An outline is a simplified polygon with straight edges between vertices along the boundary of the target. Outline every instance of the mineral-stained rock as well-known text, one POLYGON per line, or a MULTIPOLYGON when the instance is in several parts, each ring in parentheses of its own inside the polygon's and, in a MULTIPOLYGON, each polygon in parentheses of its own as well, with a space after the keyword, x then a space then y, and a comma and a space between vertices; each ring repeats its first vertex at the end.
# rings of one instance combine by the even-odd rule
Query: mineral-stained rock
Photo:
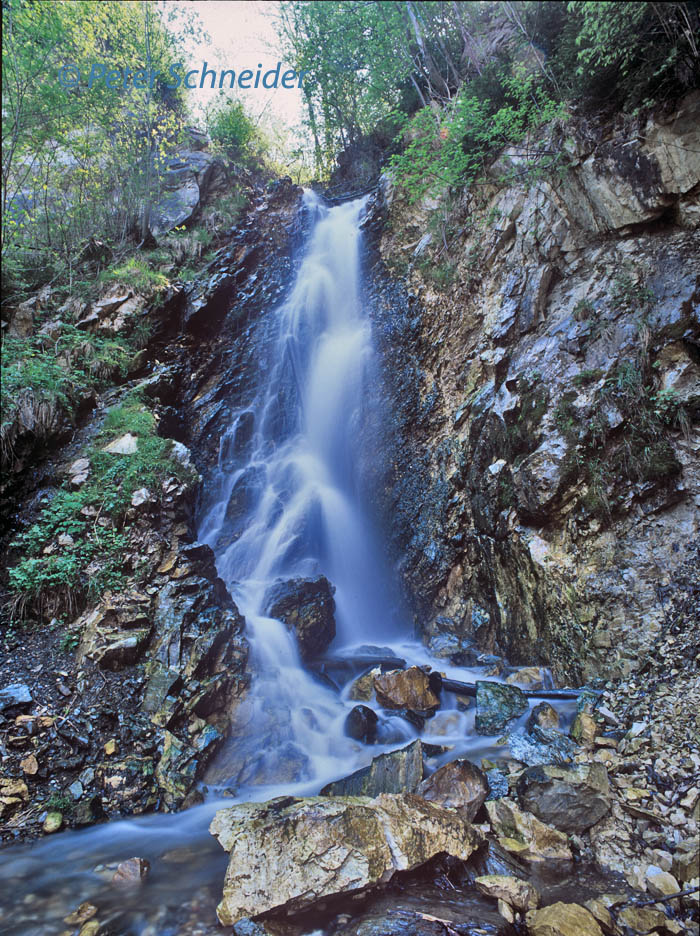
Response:
POLYGON ((134 591, 127 594, 106 598, 94 609, 84 615, 73 624, 72 629, 82 634, 77 656, 79 663, 86 657, 90 657, 103 668, 113 670, 134 662, 139 658, 151 634, 150 603, 149 597, 134 591))
POLYGON ((503 900, 519 911, 525 911, 535 909, 540 901, 540 895, 537 889, 527 881, 509 875, 486 875, 475 878, 475 884, 478 890, 487 896, 503 900))
POLYGON ((556 710, 548 702, 541 702, 533 708, 527 722, 527 729, 530 733, 536 725, 541 728, 557 730, 559 727, 559 716, 556 710))
POLYGON ((441 808, 411 794, 383 795, 373 799, 363 797, 295 799, 287 796, 265 803, 246 803, 217 811, 209 830, 230 854, 222 900, 216 911, 223 926, 277 908, 295 911, 309 908, 323 897, 359 891, 372 884, 388 881, 396 871, 413 869, 441 852, 466 860, 482 841, 478 832, 451 810, 441 808))
POLYGON ((475 730, 481 734, 495 734, 502 730, 509 722, 523 714, 528 708, 527 698, 518 687, 487 681, 476 681, 476 709, 475 730))
POLYGON ((335 636, 335 613, 334 588, 324 576, 313 578, 303 578, 278 582, 270 588, 265 597, 265 604, 269 616, 283 621, 289 630, 294 630, 302 659, 310 659, 324 652, 335 636))
POLYGON ((527 861, 539 861, 547 859, 571 860, 572 855, 568 845, 567 836, 550 826, 543 823, 530 813, 522 812, 513 801, 506 798, 486 802, 486 807, 493 830, 497 834, 499 843, 504 849, 527 861))
POLYGON ((320 793, 324 796, 376 796, 382 793, 390 793, 415 792, 423 778, 423 748, 422 741, 418 740, 401 749, 380 755, 374 759, 368 767, 362 768, 347 777, 331 783, 324 787, 320 793))
POLYGON ((481 769, 466 759, 458 759, 442 766, 418 786, 416 793, 428 800, 442 806, 458 810, 467 821, 472 821, 485 801, 489 791, 488 779, 481 769))
POLYGON ((350 689, 347 697, 352 700, 363 701, 369 701, 372 697, 374 693, 374 678, 382 673, 380 667, 376 667, 368 672, 360 676, 355 680, 350 689))
POLYGON ((528 933, 532 936, 603 936, 601 928, 593 915, 586 908, 579 905, 558 902, 539 910, 531 911, 527 916, 528 933))
POLYGON ((378 717, 375 711, 367 706, 359 705, 353 708, 346 718, 344 726, 346 734, 350 737, 368 744, 376 742, 378 717))
POLYGON ((610 792, 607 771, 601 763, 570 765, 545 765, 530 767, 519 778, 517 790, 521 805, 540 819, 563 831, 581 833, 599 821, 610 810, 610 792))
POLYGON ((428 674, 419 667, 415 666, 405 670, 394 670, 374 677, 373 682, 378 704, 387 709, 394 710, 405 710, 425 714, 432 714, 439 706, 439 700, 431 688, 428 674))

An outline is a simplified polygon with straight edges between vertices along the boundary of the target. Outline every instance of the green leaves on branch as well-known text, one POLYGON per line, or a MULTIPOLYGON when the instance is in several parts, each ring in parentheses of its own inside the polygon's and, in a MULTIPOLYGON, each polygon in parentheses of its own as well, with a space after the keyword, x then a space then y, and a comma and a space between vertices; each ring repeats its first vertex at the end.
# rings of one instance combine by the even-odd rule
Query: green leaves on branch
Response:
POLYGON ((547 96, 544 89, 537 84, 535 75, 522 73, 502 78, 502 85, 507 97, 505 103, 495 109, 489 100, 475 96, 467 85, 450 104, 439 110, 429 106, 420 110, 406 125, 402 132, 403 150, 390 159, 397 183, 406 190, 412 202, 429 195, 436 196, 457 185, 469 185, 484 176, 491 161, 506 145, 519 144, 517 153, 507 169, 502 170, 501 177, 527 177, 535 167, 551 166, 560 155, 536 146, 530 147, 525 136, 556 117, 564 117, 565 109, 547 96))

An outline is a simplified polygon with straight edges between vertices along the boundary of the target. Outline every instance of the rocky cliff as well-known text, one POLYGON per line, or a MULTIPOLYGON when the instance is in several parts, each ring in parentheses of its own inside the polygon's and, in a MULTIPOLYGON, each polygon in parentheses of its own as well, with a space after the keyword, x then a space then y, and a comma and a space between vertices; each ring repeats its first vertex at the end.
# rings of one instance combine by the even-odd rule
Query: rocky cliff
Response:
POLYGON ((635 122, 576 119, 548 130, 547 149, 558 154, 557 168, 533 174, 521 152, 507 149, 490 169, 486 182, 455 198, 409 204, 384 175, 373 211, 372 289, 393 424, 387 428, 389 463, 381 494, 404 581, 415 603, 417 628, 435 651, 458 658, 472 644, 506 653, 513 661, 551 663, 559 677, 577 682, 600 676, 627 676, 663 631, 671 577, 698 533, 700 426, 700 94, 694 93, 670 113, 635 122))

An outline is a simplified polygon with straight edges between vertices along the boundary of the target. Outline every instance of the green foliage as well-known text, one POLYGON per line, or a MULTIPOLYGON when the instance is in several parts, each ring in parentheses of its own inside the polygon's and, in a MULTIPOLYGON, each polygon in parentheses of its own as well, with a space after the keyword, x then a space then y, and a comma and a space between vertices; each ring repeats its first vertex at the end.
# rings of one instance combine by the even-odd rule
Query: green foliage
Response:
POLYGON ((119 589, 127 579, 129 543, 127 515, 134 492, 144 486, 157 495, 165 478, 174 477, 191 481, 191 473, 171 456, 171 441, 158 436, 155 416, 136 395, 130 395, 125 401, 109 410, 100 431, 87 453, 90 463, 90 478, 76 491, 64 486, 43 506, 34 524, 22 533, 12 545, 21 551, 23 557, 9 569, 9 585, 15 595, 14 616, 23 617, 28 607, 40 615, 63 608, 74 614, 88 598, 98 599, 104 591, 119 589), (115 454, 104 451, 105 445, 127 433, 137 437, 137 451, 130 454, 115 454))
POLYGON ((211 138, 225 154, 232 160, 240 160, 254 142, 259 141, 259 136, 256 126, 246 113, 241 101, 225 96, 222 91, 222 95, 207 115, 207 125, 211 138))
POLYGON ((167 277, 162 273, 152 268, 146 259, 136 256, 131 256, 128 260, 104 271, 100 276, 100 281, 104 283, 116 282, 126 284, 138 292, 149 293, 164 289, 168 284, 167 277))
MULTIPOLYGON (((488 101, 471 94, 467 88, 438 114, 430 107, 423 108, 408 123, 402 132, 405 147, 390 160, 398 182, 407 192, 410 201, 415 201, 427 195, 437 195, 457 185, 467 185, 484 176, 490 162, 504 146, 522 142, 526 133, 563 112, 536 84, 534 76, 521 73, 516 77, 504 76, 501 81, 508 100, 495 110, 488 101)), ((549 151, 523 144, 522 150, 500 174, 503 179, 525 179, 536 168, 541 171, 552 166, 555 161, 549 151)))
POLYGON ((60 276, 70 279, 86 242, 93 234, 105 241, 122 244, 139 232, 142 238, 152 205, 160 194, 163 162, 178 143, 178 133, 184 122, 184 91, 166 88, 167 69, 180 58, 174 33, 165 28, 156 4, 89 0, 78 3, 7 0, 3 3, 2 230, 2 258, 11 275, 5 286, 17 291, 60 276), (92 63, 109 62, 112 68, 150 67, 158 76, 152 87, 140 88, 128 81, 127 87, 110 88, 102 81, 86 87, 92 63), (60 86, 59 70, 68 63, 76 65, 83 77, 80 86, 68 91, 60 86))

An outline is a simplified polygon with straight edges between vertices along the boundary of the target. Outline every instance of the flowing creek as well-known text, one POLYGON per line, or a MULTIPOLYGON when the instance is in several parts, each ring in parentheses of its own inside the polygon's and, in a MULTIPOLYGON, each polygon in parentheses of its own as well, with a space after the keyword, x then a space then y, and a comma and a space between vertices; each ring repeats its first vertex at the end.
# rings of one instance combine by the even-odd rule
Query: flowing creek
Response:
MULTIPOLYGON (((369 321, 362 298, 360 239, 363 199, 329 208, 308 192, 303 206, 315 219, 292 292, 276 313, 279 323, 273 363, 252 407, 236 414, 221 444, 218 473, 211 482, 198 536, 216 551, 218 569, 245 619, 251 648, 252 686, 234 718, 232 735, 204 780, 205 803, 182 813, 112 821, 80 832, 69 832, 0 851, 1 933, 37 935, 70 932, 61 920, 87 898, 100 907, 100 919, 114 919, 112 933, 175 934, 187 916, 215 923, 214 910, 228 858, 206 831, 215 809, 232 801, 265 800, 284 794, 315 795, 327 782, 345 777, 383 752, 398 749, 417 737, 450 749, 429 759, 430 768, 462 755, 477 763, 508 756, 508 746, 474 732, 474 706, 464 708, 455 695, 443 692, 441 710, 420 730, 403 718, 381 713, 379 743, 367 746, 346 736, 343 723, 355 703, 347 697, 351 683, 369 667, 358 661, 369 644, 412 664, 427 665, 465 683, 492 676, 488 667, 463 668, 430 656, 425 647, 410 638, 410 628, 365 499, 362 466, 368 455, 362 444, 362 427, 371 403, 376 369, 369 321), (266 593, 277 580, 323 575, 335 586, 337 635, 329 652, 332 681, 302 663, 294 638, 282 622, 266 615, 266 593), (145 887, 116 894, 98 868, 136 855, 147 858, 153 867, 145 887), (233 519, 229 504, 243 505, 233 519)), ((565 725, 572 718, 575 702, 554 702, 565 725)), ((515 727, 515 734, 528 718, 526 712, 515 727)))

